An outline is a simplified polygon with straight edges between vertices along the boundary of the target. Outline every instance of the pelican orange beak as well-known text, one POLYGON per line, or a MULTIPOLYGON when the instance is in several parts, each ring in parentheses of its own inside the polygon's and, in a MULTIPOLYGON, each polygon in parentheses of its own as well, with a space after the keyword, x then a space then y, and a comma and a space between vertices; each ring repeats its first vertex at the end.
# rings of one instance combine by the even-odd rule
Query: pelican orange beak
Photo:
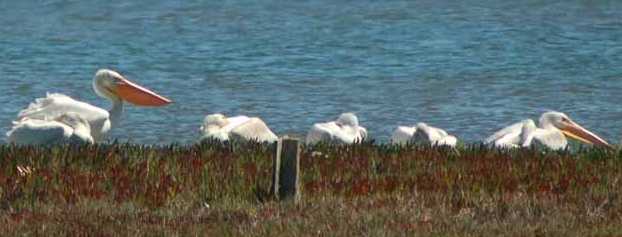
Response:
POLYGON ((141 106, 162 106, 170 103, 172 101, 152 91, 134 83, 124 78, 117 78, 114 86, 110 87, 110 90, 121 98, 133 104, 141 106))
POLYGON ((562 126, 558 128, 563 134, 567 136, 586 143, 610 149, 614 149, 611 145, 603 139, 586 129, 569 119, 568 119, 562 126))

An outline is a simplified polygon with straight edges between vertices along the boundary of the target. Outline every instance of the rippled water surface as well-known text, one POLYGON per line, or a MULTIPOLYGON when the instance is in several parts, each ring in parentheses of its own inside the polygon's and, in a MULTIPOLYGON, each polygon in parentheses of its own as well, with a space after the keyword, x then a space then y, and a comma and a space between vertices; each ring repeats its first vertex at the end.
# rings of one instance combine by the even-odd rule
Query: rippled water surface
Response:
POLYGON ((515 4, 510 1, 311 1, 304 3, 277 1, 190 1, 181 3, 153 0, 123 1, 0 1, 0 131, 8 131, 18 111, 47 92, 60 92, 90 103, 107 108, 109 104, 93 92, 91 79, 96 70, 103 67, 115 69, 129 78, 170 98, 175 102, 167 107, 150 108, 127 105, 119 126, 109 138, 140 143, 158 144, 195 142, 200 136, 197 130, 206 114, 218 112, 230 115, 244 114, 261 117, 278 134, 290 134, 303 137, 314 122, 332 120, 345 111, 355 112, 372 137, 384 143, 397 125, 409 125, 422 121, 444 128, 462 140, 470 142, 480 141, 501 127, 525 118, 537 118, 545 110, 562 110, 580 124, 616 144, 622 135, 622 69, 622 5, 617 1, 519 1, 515 4))

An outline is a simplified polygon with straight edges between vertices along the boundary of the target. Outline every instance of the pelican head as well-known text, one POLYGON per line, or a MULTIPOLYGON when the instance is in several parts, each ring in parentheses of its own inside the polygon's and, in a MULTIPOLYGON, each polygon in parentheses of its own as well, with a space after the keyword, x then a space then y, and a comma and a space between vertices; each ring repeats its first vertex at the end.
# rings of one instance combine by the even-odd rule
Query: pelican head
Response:
POLYGON ((561 131, 564 135, 578 140, 582 142, 612 149, 613 147, 609 144, 603 139, 571 120, 566 114, 559 112, 554 111, 550 111, 543 114, 542 115, 539 120, 539 124, 541 128, 547 128, 554 127, 561 131))
POLYGON ((358 127, 359 123, 358 122, 358 118, 352 113, 342 113, 339 117, 336 122, 337 125, 341 127, 342 126, 347 126, 358 127))
POLYGON ((228 120, 227 119, 224 115, 220 114, 210 114, 205 117, 203 122, 202 129, 205 128, 212 126, 223 127, 227 125, 228 124, 228 120))
POLYGON ((416 131, 413 136, 420 137, 416 140, 422 140, 426 142, 427 143, 429 143, 433 144, 438 142, 439 140, 448 135, 444 130, 433 127, 428 125, 428 124, 421 122, 420 122, 416 124, 416 131))
POLYGON ((342 113, 339 117, 334 124, 338 126, 341 130, 341 135, 337 135, 337 137, 341 136, 343 138, 338 138, 347 143, 351 143, 352 139, 348 136, 354 136, 354 142, 361 142, 366 139, 368 134, 367 130, 363 127, 359 126, 358 119, 354 113, 342 113), (344 138, 342 135, 346 135, 344 138))
POLYGON ((415 125, 415 126, 418 131, 420 129, 427 133, 428 131, 426 130, 429 130, 429 126, 425 123, 424 122, 420 122, 415 125))
POLYGON ((200 131, 202 134, 202 139, 207 138, 214 138, 223 141, 229 140, 228 130, 222 129, 229 124, 229 119, 225 116, 221 114, 215 113, 217 114, 213 114, 207 115, 204 119, 202 126, 200 126, 200 131))
POLYGON ((97 94, 113 102, 120 99, 125 100, 133 104, 143 106, 160 106, 165 105, 171 102, 170 100, 152 91, 134 83, 124 78, 123 76, 116 72, 108 69, 100 69, 95 74, 93 82, 93 87, 97 94))

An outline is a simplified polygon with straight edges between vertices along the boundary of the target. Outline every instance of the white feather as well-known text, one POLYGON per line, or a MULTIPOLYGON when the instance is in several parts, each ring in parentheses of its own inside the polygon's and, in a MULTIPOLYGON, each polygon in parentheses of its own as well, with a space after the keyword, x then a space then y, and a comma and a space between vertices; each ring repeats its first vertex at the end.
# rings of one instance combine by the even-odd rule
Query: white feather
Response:
POLYGON ((267 142, 271 143, 276 142, 278 138, 260 118, 253 117, 235 127, 229 132, 229 136, 231 140, 237 140, 241 141, 252 140, 256 140, 262 142, 267 142))
POLYGON ((228 118, 221 114, 210 114, 204 119, 204 123, 201 129, 203 133, 202 139, 209 138, 214 138, 221 141, 234 140, 238 141, 255 140, 262 142, 275 142, 278 138, 261 119, 254 117, 250 118, 246 116, 237 116, 228 118))
POLYGON ((323 123, 315 123, 308 132, 306 140, 306 144, 315 144, 321 142, 331 142, 349 144, 356 142, 361 142, 367 138, 367 129, 366 129, 358 124, 358 118, 352 113, 342 113, 336 121, 331 121, 323 123))
POLYGON ((51 120, 45 120, 25 118, 14 125, 13 129, 6 134, 10 142, 18 144, 31 144, 35 145, 39 144, 58 143, 93 143, 93 139, 90 134, 90 127, 88 122, 75 113, 69 112, 51 120))
POLYGON ((424 123, 419 123, 416 125, 411 127, 403 126, 398 126, 391 136, 391 142, 397 144, 404 144, 410 142, 432 145, 439 145, 456 146, 457 138, 451 135, 448 135, 446 131, 440 128, 430 126, 424 123))
POLYGON ((48 93, 46 97, 40 98, 37 99, 26 108, 18 113, 18 121, 13 121, 19 124, 21 120, 26 119, 46 121, 59 117, 69 112, 80 114, 82 118, 88 122, 91 128, 91 136, 95 138, 100 138, 102 135, 102 131, 106 132, 110 129, 109 112, 98 107, 79 101, 75 100, 68 96, 57 93, 48 93))

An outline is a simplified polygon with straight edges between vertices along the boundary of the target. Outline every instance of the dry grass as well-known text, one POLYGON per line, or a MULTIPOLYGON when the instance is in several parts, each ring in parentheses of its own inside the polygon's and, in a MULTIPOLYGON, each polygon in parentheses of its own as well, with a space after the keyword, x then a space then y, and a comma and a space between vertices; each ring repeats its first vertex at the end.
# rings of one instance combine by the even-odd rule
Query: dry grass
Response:
POLYGON ((507 151, 492 150, 478 145, 456 149, 434 148, 414 146, 396 147, 370 144, 306 147, 301 157, 302 183, 304 187, 302 202, 296 203, 291 201, 277 202, 269 196, 272 151, 269 146, 253 143, 231 145, 210 142, 195 145, 158 147, 121 144, 82 146, 17 147, 6 145, 0 146, 0 229, 2 235, 51 236, 281 236, 439 236, 622 236, 622 199, 620 153, 589 149, 557 152, 525 150, 507 151))

